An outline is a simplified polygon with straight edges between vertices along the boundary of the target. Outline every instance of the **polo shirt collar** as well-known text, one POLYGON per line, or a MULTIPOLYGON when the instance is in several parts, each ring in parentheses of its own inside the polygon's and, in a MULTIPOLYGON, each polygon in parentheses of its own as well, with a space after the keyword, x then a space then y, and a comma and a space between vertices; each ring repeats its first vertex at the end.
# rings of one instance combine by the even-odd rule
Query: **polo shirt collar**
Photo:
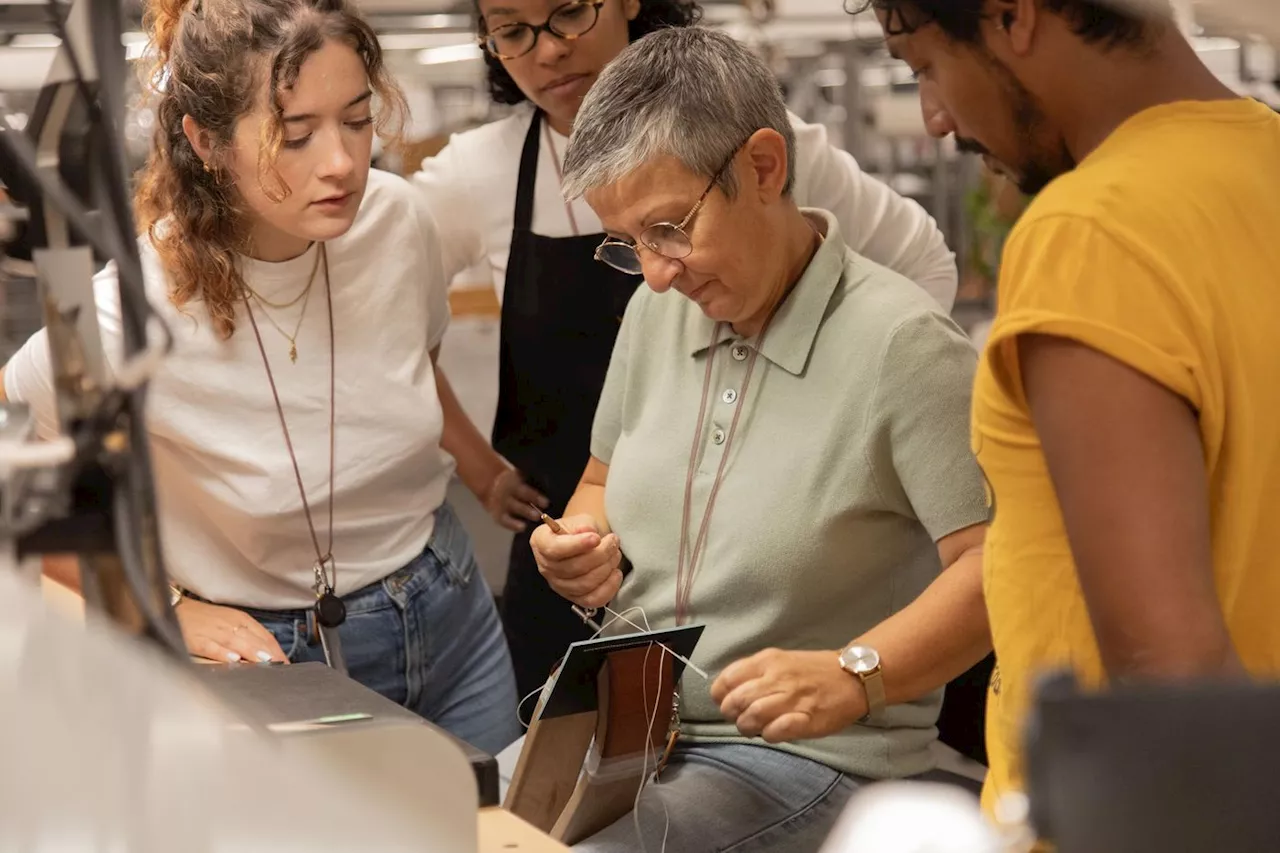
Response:
MULTIPOLYGON (((806 217, 819 223, 824 234, 824 239, 796 285, 776 313, 767 332, 761 354, 771 362, 794 375, 803 373, 831 299, 844 273, 846 248, 835 217, 826 211, 815 209, 801 209, 806 217)), ((689 333, 693 348, 691 354, 696 356, 706 351, 714 322, 708 318, 691 302, 689 333)), ((729 341, 751 342, 736 333, 727 323, 721 327, 716 346, 729 341)))

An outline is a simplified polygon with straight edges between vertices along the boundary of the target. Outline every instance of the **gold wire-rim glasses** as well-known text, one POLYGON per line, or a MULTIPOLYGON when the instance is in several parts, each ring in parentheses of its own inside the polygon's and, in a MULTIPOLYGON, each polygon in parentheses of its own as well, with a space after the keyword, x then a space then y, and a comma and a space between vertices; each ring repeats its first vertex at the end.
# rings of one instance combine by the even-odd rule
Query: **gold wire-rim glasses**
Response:
POLYGON ((679 223, 659 222, 646 227, 641 233, 638 243, 634 244, 608 237, 595 249, 594 259, 628 275, 643 275, 643 270, 638 249, 641 245, 654 253, 672 260, 682 260, 693 252, 693 241, 687 230, 695 216, 703 207, 709 195, 742 148, 739 145, 713 176, 700 196, 688 213, 679 223))

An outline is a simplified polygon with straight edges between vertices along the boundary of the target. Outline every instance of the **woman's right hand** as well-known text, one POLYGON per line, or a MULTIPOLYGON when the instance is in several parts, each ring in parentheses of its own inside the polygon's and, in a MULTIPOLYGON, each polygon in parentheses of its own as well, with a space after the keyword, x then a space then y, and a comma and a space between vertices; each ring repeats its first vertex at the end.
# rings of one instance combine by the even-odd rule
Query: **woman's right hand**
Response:
POLYGON ((192 655, 221 662, 235 662, 239 661, 288 663, 287 658, 273 635, 251 616, 235 608, 215 605, 184 597, 174 609, 188 650, 192 655))
POLYGON ((616 534, 601 535, 594 519, 588 515, 577 515, 558 520, 565 533, 557 535, 544 523, 531 534, 531 547, 542 575, 559 595, 580 606, 591 609, 602 607, 611 601, 622 583, 620 542, 616 534))

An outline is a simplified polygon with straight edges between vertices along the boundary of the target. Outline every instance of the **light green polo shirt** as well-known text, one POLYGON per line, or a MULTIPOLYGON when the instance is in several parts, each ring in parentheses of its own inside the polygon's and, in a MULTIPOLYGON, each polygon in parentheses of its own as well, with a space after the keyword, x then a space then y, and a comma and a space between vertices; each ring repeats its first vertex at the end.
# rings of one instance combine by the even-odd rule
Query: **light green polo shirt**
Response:
MULTIPOLYGON (((693 660, 714 677, 732 662, 764 649, 838 649, 908 604, 941 572, 935 541, 988 518, 983 481, 968 444, 969 404, 977 354, 968 339, 919 286, 847 249, 829 212, 804 211, 827 237, 771 323, 744 399, 741 395, 751 344, 724 326, 715 353, 710 397, 694 480, 689 547, 693 545, 736 407, 743 407, 692 592, 690 623, 706 626, 693 660)), ((642 607, 653 629, 674 626, 678 543, 686 476, 714 325, 693 302, 672 290, 660 295, 642 286, 626 310, 596 415, 591 450, 608 468, 606 515, 633 567, 613 607, 642 607)), ((932 769, 930 753, 942 691, 917 702, 890 707, 876 725, 857 725, 828 738, 780 746, 848 773, 875 778, 902 777, 932 769)), ((709 696, 710 683, 689 670, 683 677, 681 717, 685 735, 696 740, 745 741, 709 696)))

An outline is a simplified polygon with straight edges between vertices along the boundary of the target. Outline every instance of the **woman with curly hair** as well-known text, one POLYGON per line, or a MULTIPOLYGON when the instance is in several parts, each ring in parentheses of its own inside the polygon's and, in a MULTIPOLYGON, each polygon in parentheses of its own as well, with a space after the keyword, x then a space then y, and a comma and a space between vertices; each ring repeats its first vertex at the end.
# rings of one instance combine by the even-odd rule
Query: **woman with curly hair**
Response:
MULTIPOLYGON (((369 168, 375 125, 388 130, 404 102, 384 69, 377 37, 346 0, 150 0, 146 19, 153 45, 157 130, 136 196, 147 296, 172 330, 175 345, 149 386, 147 424, 154 456, 160 532, 178 620, 191 654, 223 662, 343 661, 351 677, 488 752, 498 752, 518 734, 512 671, 496 609, 476 565, 469 539, 443 498, 453 465, 441 450, 485 443, 466 419, 433 360, 448 321, 447 284, 432 218, 406 180, 369 168)), ((48 347, 41 331, 4 368, 7 397, 30 405, 45 436, 58 429, 48 347)), ((122 331, 115 266, 110 264, 94 281, 105 353, 118 366, 122 331)))
MULTIPOLYGON (((537 688, 570 642, 587 636, 585 628, 540 576, 530 550, 528 522, 539 520, 536 511, 510 497, 532 500, 553 514, 562 512, 587 463, 592 420, 624 309, 640 281, 637 271, 611 269, 594 261, 594 251, 605 237, 598 218, 582 200, 566 203, 559 189, 560 166, 579 105, 602 69, 631 42, 660 28, 696 25, 702 15, 696 4, 674 0, 477 0, 477 24, 494 101, 518 107, 510 117, 456 136, 412 178, 438 219, 449 276, 487 263, 502 306, 498 410, 493 432, 493 446, 511 465, 495 465, 487 486, 471 485, 486 496, 489 511, 515 531, 502 607, 521 696, 537 688)), ((933 219, 920 207, 861 172, 851 156, 828 145, 824 128, 792 118, 797 140, 797 202, 833 211, 850 247, 909 277, 949 310, 956 291, 955 261, 933 219)))

